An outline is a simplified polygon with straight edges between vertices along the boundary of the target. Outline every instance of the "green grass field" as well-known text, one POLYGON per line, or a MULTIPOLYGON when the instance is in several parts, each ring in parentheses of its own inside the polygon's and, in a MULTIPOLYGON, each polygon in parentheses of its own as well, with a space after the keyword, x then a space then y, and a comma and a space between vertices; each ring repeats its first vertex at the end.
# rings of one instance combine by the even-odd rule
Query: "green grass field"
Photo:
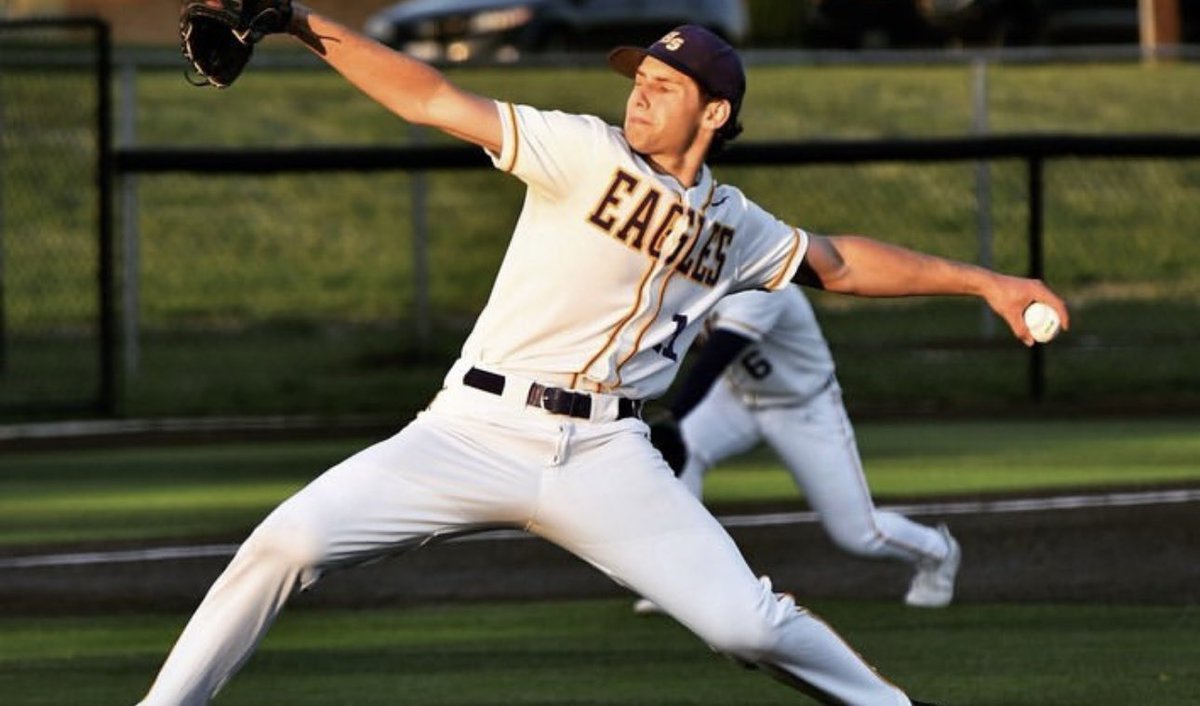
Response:
MULTIPOLYGON (((441 605, 365 611, 295 611, 284 615, 245 668, 214 703, 224 706, 279 704, 310 706, 409 704, 427 706, 748 706, 812 703, 763 676, 740 669, 714 654, 672 620, 634 617, 626 600, 526 604, 441 605)), ((952 706, 1126 706, 1133 704, 1192 706, 1200 673, 1200 612, 1197 608, 1069 605, 957 606, 943 612, 919 612, 874 602, 828 602, 811 605, 884 674, 916 696, 952 706)), ((0 686, 8 706, 96 706, 135 702, 144 692, 181 626, 180 616, 142 614, 83 617, 0 617, 0 686)))
MULTIPOLYGON (((141 240, 140 365, 121 380, 121 413, 131 416, 411 412, 433 388, 485 299, 522 199, 519 182, 483 170, 425 175, 432 341, 419 341, 414 332, 414 179, 408 174, 308 174, 261 177, 167 174, 139 178, 137 223, 141 240)), ((1195 409, 1200 382, 1190 365, 1197 339, 1189 323, 1200 315, 1200 240, 1191 236, 1200 220, 1200 169, 1194 160, 1066 160, 1046 164, 1046 276, 1075 306, 1078 326, 1052 364, 1052 399, 1075 407, 1168 398, 1195 409)), ((1 168, 7 180, 5 228, 20 236, 5 239, 6 352, 0 408, 70 396, 95 385, 95 238, 86 228, 93 205, 70 187, 87 134, 65 130, 52 97, 79 94, 79 77, 16 72, 3 77, 12 103, 28 102, 30 111, 10 110, 9 125, 31 138, 15 142, 1 168), (47 170, 41 139, 62 154, 47 170), (44 124, 56 128, 35 140, 44 124)), ((931 409, 991 409, 1023 400, 1021 357, 987 352, 997 341, 983 332, 979 310, 948 303, 860 302, 822 296, 816 303, 840 358, 851 404, 880 406, 895 398, 931 409)), ((138 145, 202 148, 409 144, 416 133, 329 72, 251 71, 230 91, 197 91, 173 71, 145 71, 137 77, 135 120, 138 145)), ((977 257, 976 163, 953 162, 717 170, 780 217, 820 232, 857 231, 962 260, 977 257)), ((751 66, 744 141, 965 135, 971 130, 970 66, 751 66)), ((1179 61, 1151 67, 1135 64, 993 65, 989 70, 988 121, 993 132, 1192 133, 1200 122, 1200 66, 1179 61)), ((506 99, 620 118, 628 82, 600 69, 455 69, 450 74, 468 88, 506 99)), ((993 264, 1007 271, 1026 271, 1026 166, 1008 161, 990 164, 993 264)))
MULTIPOLYGON (((125 381, 124 412, 134 414, 369 412, 402 418, 424 402, 486 295, 521 197, 518 184, 483 172, 428 175, 434 346, 418 345, 411 337, 413 181, 408 175, 144 178, 139 185, 144 359, 140 371, 125 381)), ((217 704, 417 704, 433 706, 751 706, 805 701, 765 678, 730 666, 669 620, 635 619, 625 601, 574 601, 542 604, 462 604, 351 611, 290 610, 217 704)), ((1200 303, 1199 170, 1193 162, 1064 161, 1047 165, 1047 277, 1067 293, 1077 313, 1076 331, 1047 352, 1052 400, 1107 409, 1169 397, 1194 404, 1200 389, 1191 360, 1200 303)), ((1200 613, 1195 606, 963 604, 935 613, 907 611, 895 603, 835 601, 812 605, 884 672, 917 696, 953 706, 1194 706, 1200 691, 1200 613)), ((0 454, 0 551, 62 543, 239 538, 282 498, 367 441, 350 439, 0 454)), ((0 403, 52 397, 90 385, 95 241, 87 230, 92 207, 70 180, 85 168, 44 156, 51 147, 85 158, 88 137, 58 123, 79 95, 79 77, 52 78, 5 73, 7 135, 41 127, 58 145, 23 138, 0 166, 5 191, 5 295, 8 336, 0 403), (15 89, 42 113, 15 111, 15 89)), ((927 495, 966 495, 1194 482, 1200 477, 1198 419, 859 422, 857 428, 869 479, 879 500, 927 495)), ((1024 395, 1024 353, 951 344, 980 337, 977 308, 921 303, 858 305, 818 298, 851 403, 916 399, 923 407, 1020 404, 1024 395)), ((189 147, 406 144, 414 134, 330 74, 251 72, 231 91, 197 91, 173 71, 139 76, 136 124, 140 144, 189 147)), ((968 67, 751 67, 746 141, 965 134, 971 125, 968 67)), ((783 217, 819 231, 857 230, 966 260, 975 256, 974 164, 727 170, 719 172, 783 217)), ((20 615, 0 607, 0 702, 14 706, 131 704, 143 693, 187 616, 150 612, 20 615)), ((1200 122, 1200 66, 1182 62, 1153 66, 1100 64, 992 67, 988 116, 993 132, 1192 133, 1200 122)), ((454 71, 464 85, 492 96, 619 118, 626 85, 609 72, 454 71)), ((706 488, 713 503, 797 499, 791 479, 761 450, 715 470, 706 488)), ((1020 164, 993 164, 995 263, 1018 272, 1025 268, 1024 169, 1020 164)))
MULTIPOLYGON (((330 611, 302 606, 286 612, 254 657, 215 703, 226 705, 420 704, 424 706, 752 706, 806 701, 767 678, 729 665, 671 620, 635 618, 626 600, 434 605, 330 611)), ((904 609, 895 601, 822 601, 810 605, 883 672, 916 696, 955 706, 1051 705, 1060 706, 1194 705, 1200 676, 1200 611, 1194 606, 967 603, 934 612, 904 609)), ((269 508, 326 466, 365 443, 350 439, 0 454, 0 545, 243 534, 269 508)), ((1200 427, 1195 419, 1130 420, 861 423, 857 434, 877 498, 1003 492, 1060 487, 1121 487, 1196 480, 1200 475, 1200 427)), ((0 611, 0 689, 11 706, 130 704, 142 695, 187 616, 149 612, 22 615, 0 611)), ((796 499, 791 481, 766 452, 757 451, 715 470, 707 487, 710 502, 796 499)))
MULTIPOLYGON (((188 447, 160 446, 0 455, 0 545, 196 536, 241 536, 276 504, 320 472, 370 442, 342 440, 223 444, 188 447)), ((1200 439, 1195 418, 1144 420, 1065 420, 861 423, 856 430, 872 490, 880 498, 922 495, 975 494, 1089 486, 1129 486, 1200 479, 1200 439)), ((765 501, 797 497, 793 481, 766 449, 760 449, 713 470, 706 486, 708 502, 765 501)))
MULTIPOLYGON (((401 315, 410 292, 410 180, 407 175, 304 175, 257 178, 168 175, 142 179, 140 199, 146 276, 145 321, 150 327, 216 319, 311 317, 356 320, 401 315), (230 203, 230 208, 213 212, 210 203, 230 203)), ((1095 283, 1183 286, 1200 298, 1200 245, 1186 234, 1200 217, 1193 204, 1198 170, 1193 161, 1065 163, 1051 164, 1047 181, 1048 265, 1059 286, 1078 291, 1095 283), (1137 258, 1127 258, 1129 233, 1138 233, 1137 258)), ((172 73, 147 73, 138 80, 138 143, 161 146, 278 146, 407 144, 415 132, 328 71, 291 73, 249 72, 235 91, 197 91, 172 73)), ((821 232, 862 231, 946 255, 971 259, 975 250, 974 163, 725 170, 718 177, 740 185, 757 201, 786 220, 821 232)), ((965 67, 763 67, 751 70, 752 92, 744 111, 745 141, 965 134, 971 131, 970 70, 965 67)), ((1085 65, 993 68, 988 105, 994 132, 1189 133, 1200 120, 1200 68, 1183 63, 1151 68, 1134 65, 1085 65)), ((483 303, 521 200, 519 183, 485 171, 428 175, 433 303, 437 311, 472 316, 483 303)), ((451 75, 468 88, 500 98, 596 114, 619 125, 628 82, 606 70, 571 69, 569 82, 555 69, 463 69, 451 75)), ((1023 168, 1002 163, 993 166, 997 267, 1025 268, 1023 168)), ((69 300, 72 291, 48 293, 69 300)))

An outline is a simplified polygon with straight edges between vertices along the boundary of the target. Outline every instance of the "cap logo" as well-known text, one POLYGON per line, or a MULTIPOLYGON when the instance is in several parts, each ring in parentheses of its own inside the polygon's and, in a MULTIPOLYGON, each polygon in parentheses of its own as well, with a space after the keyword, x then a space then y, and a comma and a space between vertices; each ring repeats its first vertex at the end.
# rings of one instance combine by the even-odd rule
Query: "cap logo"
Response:
POLYGON ((683 46, 685 40, 679 31, 671 31, 660 39, 658 43, 663 45, 669 51, 676 51, 683 46))

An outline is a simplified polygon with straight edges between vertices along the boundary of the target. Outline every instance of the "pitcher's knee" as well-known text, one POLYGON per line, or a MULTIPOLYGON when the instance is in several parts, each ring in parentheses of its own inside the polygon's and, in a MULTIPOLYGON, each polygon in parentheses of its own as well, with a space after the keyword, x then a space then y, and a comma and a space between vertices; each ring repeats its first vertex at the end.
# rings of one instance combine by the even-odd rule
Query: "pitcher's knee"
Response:
POLYGON ((779 643, 784 626, 792 617, 797 608, 789 597, 772 593, 763 596, 753 604, 717 613, 719 618, 711 622, 701 636, 714 650, 743 662, 754 663, 761 661, 764 656, 771 654, 779 643))
POLYGON ((758 578, 757 586, 749 593, 740 590, 735 597, 731 594, 718 609, 710 611, 711 617, 696 632, 716 651, 743 663, 752 664, 771 662, 790 635, 809 618, 808 611, 797 605, 790 593, 775 591, 768 576, 758 578))
POLYGON ((314 575, 325 554, 323 542, 309 529, 277 522, 271 522, 269 518, 253 532, 238 551, 238 560, 277 563, 300 572, 303 576, 314 575))
POLYGON ((715 651, 733 658, 739 662, 754 664, 761 661, 763 657, 771 652, 778 639, 774 627, 761 620, 750 623, 742 622, 736 624, 732 622, 709 634, 705 638, 710 647, 715 651))

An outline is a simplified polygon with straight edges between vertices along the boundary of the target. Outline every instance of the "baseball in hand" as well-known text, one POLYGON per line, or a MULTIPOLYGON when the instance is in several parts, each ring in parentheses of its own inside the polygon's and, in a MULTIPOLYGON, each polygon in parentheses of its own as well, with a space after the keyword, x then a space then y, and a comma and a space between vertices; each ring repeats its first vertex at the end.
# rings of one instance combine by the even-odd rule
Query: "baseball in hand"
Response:
POLYGON ((1024 311, 1023 317, 1026 324, 1030 330, 1034 340, 1040 343, 1046 343, 1052 340, 1059 333, 1061 324, 1059 316, 1053 308, 1044 303, 1036 301, 1028 306, 1024 311))

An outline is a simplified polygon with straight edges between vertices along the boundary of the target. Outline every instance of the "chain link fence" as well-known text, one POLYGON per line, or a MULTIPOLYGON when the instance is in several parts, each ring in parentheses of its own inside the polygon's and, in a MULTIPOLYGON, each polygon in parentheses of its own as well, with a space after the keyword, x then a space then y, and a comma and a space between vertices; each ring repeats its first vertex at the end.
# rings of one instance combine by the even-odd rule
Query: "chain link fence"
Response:
MULTIPOLYGON (((405 419, 428 401, 486 299, 523 199, 520 182, 485 168, 393 169, 375 165, 362 171, 264 168, 253 174, 179 170, 121 171, 120 270, 120 415, 135 417, 303 415, 405 419)), ((1045 277, 1070 299, 1076 318, 1071 333, 1042 350, 1046 393, 1039 404, 1030 399, 1030 356, 977 301, 928 299, 869 301, 813 293, 853 413, 1001 413, 1056 409, 1089 412, 1200 409, 1200 372, 1186 363, 1200 351, 1200 238, 1200 162, 1191 156, 1048 159, 1042 181, 1045 277)), ((977 66, 752 65, 745 142, 937 137, 981 132, 1121 134, 1137 130, 1113 117, 1115 95, 1124 91, 1152 117, 1142 131, 1189 134, 1188 104, 1199 104, 1193 66, 1185 62, 1150 74, 1124 60, 1105 65, 995 67, 980 120, 977 66), (1055 84, 1046 95, 1062 103, 1055 115, 1030 102, 1040 82, 1055 84)), ((1030 266, 1030 167, 1023 158, 901 160, 760 166, 717 165, 717 179, 736 184, 779 217, 818 232, 861 232, 935 253, 1024 274, 1030 266)), ((183 81, 180 65, 126 63, 119 75, 118 150, 170 149, 219 162, 240 149, 239 160, 273 163, 283 154, 325 145, 370 150, 441 144, 437 136, 415 132, 306 59, 281 63, 269 53, 230 91, 195 90, 183 81)), ((602 70, 527 68, 461 70, 453 78, 481 93, 599 115, 619 124, 626 85, 602 70)), ((52 296, 89 302, 66 318, 96 334, 95 262, 89 274, 52 296)), ((95 356, 74 350, 83 361, 69 374, 98 370, 95 356)))
MULTIPOLYGON (((913 161, 864 158, 863 163, 792 166, 717 166, 718 178, 770 196, 762 202, 778 216, 816 231, 877 233, 894 242, 1015 273, 1027 273, 1036 258, 1042 275, 1070 298, 1077 314, 1073 333, 1039 352, 1038 381, 1031 380, 1030 355, 989 312, 971 300, 924 299, 869 301, 813 293, 855 410, 888 413, 1002 412, 1030 408, 1033 382, 1039 403, 1088 412, 1190 408, 1196 404, 1200 378, 1188 363, 1200 342, 1193 325, 1197 318, 1196 268, 1200 247, 1190 233, 1200 218, 1200 202, 1191 197, 1200 168, 1193 143, 1190 157, 1100 157, 1047 159, 1038 181, 1040 241, 1031 252, 1031 165, 1024 159, 992 159, 987 164, 989 238, 978 239, 980 164, 973 160, 913 161)), ((178 389, 189 380, 254 393, 277 414, 300 408, 325 414, 348 408, 379 414, 420 405, 432 392, 487 293, 521 197, 519 184, 485 170, 413 176, 395 173, 246 176, 153 175, 143 188, 143 211, 167 219, 144 239, 143 310, 144 380, 153 380, 157 356, 188 355, 215 365, 208 375, 195 363, 189 376, 166 383, 173 366, 164 366, 148 389, 178 389), (207 233, 188 236, 194 199, 247 203, 204 221, 207 233), (432 262, 427 297, 419 306, 419 258, 432 262), (416 323, 427 309, 434 333, 423 335, 416 323), (172 193, 189 195, 172 206, 172 193)), ((200 413, 219 390, 194 391, 200 413)))
POLYGON ((16 414, 100 412, 104 391, 101 292, 101 240, 98 236, 103 200, 100 192, 103 102, 101 68, 107 63, 105 26, 88 21, 48 22, 0 22, 0 411, 16 414))
MULTIPOLYGON (((1200 400, 1200 377, 1189 362, 1200 350, 1195 322, 1200 321, 1200 241, 1192 236, 1200 222, 1200 158, 1181 156, 1174 158, 1067 158, 1046 160, 1042 180, 1042 276, 1067 296, 1073 310, 1073 330, 1042 350, 1046 408, 1096 413, 1193 411, 1200 400)), ((765 188, 771 179, 789 183, 795 195, 768 208, 818 231, 873 233, 897 243, 1017 274, 1030 272, 1030 166, 1023 160, 988 161, 984 172, 976 162, 873 164, 738 170, 731 181, 765 188), (981 179, 988 185, 987 213, 981 218, 978 191, 981 179), (980 220, 987 224, 988 238, 978 238, 980 220)), ((1031 411, 1029 353, 1014 343, 1004 324, 975 302, 925 299, 868 301, 821 294, 813 295, 850 401, 862 412, 1031 411)))

